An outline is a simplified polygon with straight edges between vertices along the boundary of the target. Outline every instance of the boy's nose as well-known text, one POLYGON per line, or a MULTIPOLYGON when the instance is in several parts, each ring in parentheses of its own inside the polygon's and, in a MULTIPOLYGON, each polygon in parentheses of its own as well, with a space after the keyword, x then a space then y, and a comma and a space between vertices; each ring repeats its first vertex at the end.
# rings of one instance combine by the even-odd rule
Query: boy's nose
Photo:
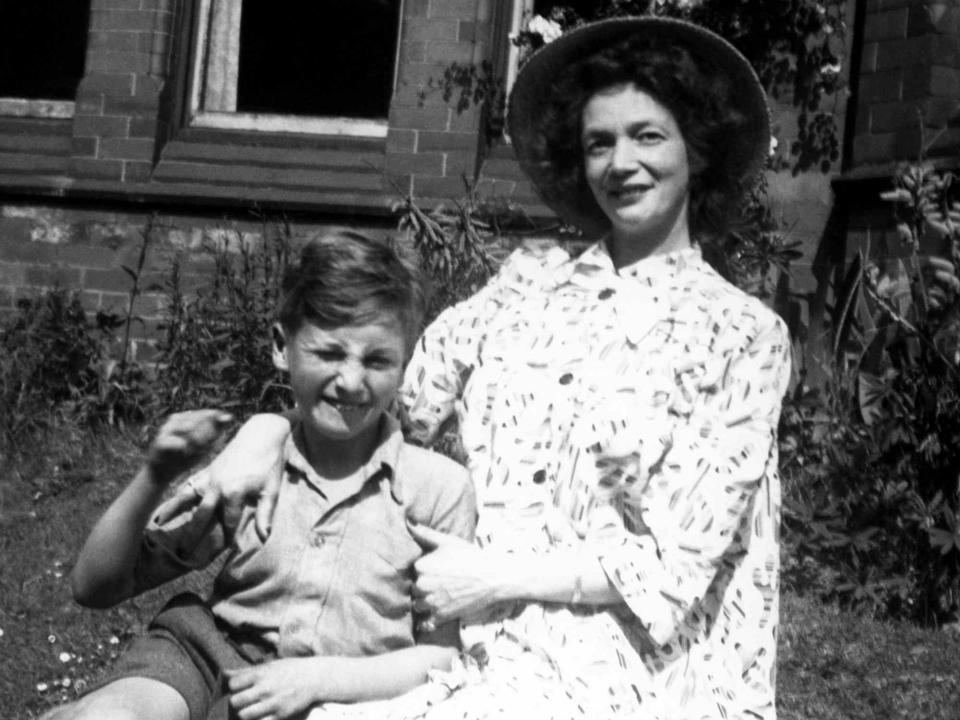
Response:
POLYGON ((337 384, 340 389, 349 393, 354 393, 362 390, 364 372, 362 366, 356 363, 346 362, 340 366, 337 378, 337 384))

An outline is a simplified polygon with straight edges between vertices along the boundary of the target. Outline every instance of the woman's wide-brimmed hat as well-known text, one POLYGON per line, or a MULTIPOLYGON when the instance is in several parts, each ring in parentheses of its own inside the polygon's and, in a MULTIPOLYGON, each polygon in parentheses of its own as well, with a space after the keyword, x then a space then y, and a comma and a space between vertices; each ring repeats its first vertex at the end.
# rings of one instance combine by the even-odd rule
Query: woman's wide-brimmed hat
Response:
POLYGON ((598 217, 599 207, 579 194, 573 196, 569 188, 562 188, 550 168, 551 161, 539 126, 552 91, 551 85, 567 66, 595 52, 629 38, 655 38, 659 44, 672 40, 684 47, 709 71, 726 76, 732 89, 731 101, 746 120, 746 126, 735 140, 742 153, 738 164, 741 178, 746 179, 756 174, 764 166, 770 150, 770 117, 764 89, 750 63, 725 39, 705 28, 683 20, 652 16, 638 16, 597 21, 572 30, 540 48, 523 65, 511 92, 507 116, 509 134, 518 160, 545 203, 565 221, 589 232, 601 232, 608 229, 598 217))

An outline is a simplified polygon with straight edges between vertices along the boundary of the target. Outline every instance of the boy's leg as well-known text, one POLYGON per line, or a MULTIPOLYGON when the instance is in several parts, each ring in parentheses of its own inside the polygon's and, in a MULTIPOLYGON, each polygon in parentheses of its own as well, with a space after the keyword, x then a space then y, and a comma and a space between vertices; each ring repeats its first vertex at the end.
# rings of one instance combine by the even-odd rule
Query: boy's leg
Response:
POLYGON ((186 702, 181 694, 169 685, 149 678, 128 677, 116 680, 92 692, 79 700, 56 709, 50 714, 43 716, 42 720, 190 720, 190 713, 186 702))
POLYGON ((42 720, 93 720, 97 718, 149 720, 204 720, 224 691, 222 669, 240 668, 249 664, 226 639, 217 627, 211 611, 200 598, 191 594, 183 594, 172 599, 154 619, 145 636, 136 639, 114 667, 110 677, 80 700, 57 711, 42 720))

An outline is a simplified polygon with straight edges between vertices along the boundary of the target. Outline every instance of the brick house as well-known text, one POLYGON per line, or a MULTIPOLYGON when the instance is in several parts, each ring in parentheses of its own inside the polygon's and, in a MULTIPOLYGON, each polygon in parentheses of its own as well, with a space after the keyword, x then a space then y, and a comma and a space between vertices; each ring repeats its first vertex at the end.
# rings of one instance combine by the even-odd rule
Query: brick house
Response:
MULTIPOLYGON (((483 113, 474 105, 460 113, 437 93, 421 93, 451 63, 487 63, 508 82, 517 64, 508 39, 526 13, 551 5, 537 0, 329 0, 322 3, 291 3, 281 11, 259 0, 33 0, 27 9, 0 6, 0 312, 12 312, 17 297, 57 283, 81 289, 90 308, 112 308, 123 302, 131 280, 122 268, 138 250, 141 232, 151 217, 170 248, 190 248, 227 226, 255 236, 259 227, 250 210, 285 214, 300 233, 345 226, 387 233, 395 226, 390 205, 409 192, 426 206, 462 195, 464 177, 480 176, 480 192, 510 200, 534 219, 550 217, 518 170, 507 143, 484 154, 483 113)), ((786 220, 804 244, 811 273, 798 273, 798 289, 825 294, 831 268, 870 230, 883 233, 890 211, 875 200, 897 160, 917 157, 918 107, 928 128, 945 128, 929 152, 949 164, 960 142, 960 128, 954 128, 960 94, 960 2, 956 0, 849 0, 851 110, 847 113, 844 164, 835 176, 771 177, 771 188, 786 220)), ((162 297, 147 295, 140 299, 144 318, 156 313, 162 297)), ((151 268, 161 270, 162 253, 151 268)))

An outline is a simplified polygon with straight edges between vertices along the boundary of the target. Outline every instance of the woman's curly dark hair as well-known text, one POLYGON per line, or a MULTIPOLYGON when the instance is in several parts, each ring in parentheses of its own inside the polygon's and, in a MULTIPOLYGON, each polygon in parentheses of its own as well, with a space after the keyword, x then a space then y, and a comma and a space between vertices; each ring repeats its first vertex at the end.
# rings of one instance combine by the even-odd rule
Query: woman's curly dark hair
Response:
POLYGON ((596 202, 586 182, 581 144, 581 123, 584 106, 599 90, 627 82, 648 93, 669 110, 678 124, 690 156, 702 161, 703 169, 690 177, 690 227, 692 236, 702 243, 723 235, 739 212, 749 178, 745 177, 755 150, 744 145, 753 137, 746 130, 749 120, 731 103, 731 94, 736 91, 725 76, 697 58, 696 53, 678 44, 675 40, 645 36, 630 38, 603 49, 568 66, 553 85, 538 128, 550 164, 542 171, 551 173, 558 195, 577 199, 583 212, 597 219, 597 226, 608 226, 609 222, 596 202))

